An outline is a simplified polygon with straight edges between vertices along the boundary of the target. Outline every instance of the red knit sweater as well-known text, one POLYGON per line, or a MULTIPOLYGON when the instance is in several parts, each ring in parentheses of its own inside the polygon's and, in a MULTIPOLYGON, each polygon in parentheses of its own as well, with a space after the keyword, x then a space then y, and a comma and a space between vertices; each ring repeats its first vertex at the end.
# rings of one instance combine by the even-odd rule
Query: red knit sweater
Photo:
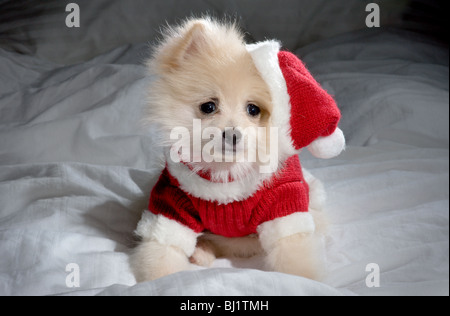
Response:
POLYGON ((309 200, 308 195, 309 188, 303 176, 298 156, 293 156, 286 161, 285 167, 268 181, 264 182, 263 186, 251 196, 242 201, 237 201, 227 204, 203 200, 186 193, 179 188, 179 182, 169 172, 166 167, 163 172, 153 190, 150 197, 149 210, 155 214, 161 214, 188 227, 197 233, 207 230, 219 235, 230 237, 240 237, 255 233, 258 226, 265 222, 297 212, 307 212, 309 200))

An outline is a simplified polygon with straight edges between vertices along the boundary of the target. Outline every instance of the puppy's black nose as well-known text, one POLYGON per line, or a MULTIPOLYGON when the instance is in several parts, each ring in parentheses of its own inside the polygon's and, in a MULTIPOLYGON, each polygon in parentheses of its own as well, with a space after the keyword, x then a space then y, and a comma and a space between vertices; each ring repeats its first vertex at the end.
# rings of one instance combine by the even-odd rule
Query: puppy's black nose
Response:
POLYGON ((235 146, 240 141, 242 137, 242 133, 237 129, 233 128, 227 128, 223 133, 223 138, 227 144, 235 146))

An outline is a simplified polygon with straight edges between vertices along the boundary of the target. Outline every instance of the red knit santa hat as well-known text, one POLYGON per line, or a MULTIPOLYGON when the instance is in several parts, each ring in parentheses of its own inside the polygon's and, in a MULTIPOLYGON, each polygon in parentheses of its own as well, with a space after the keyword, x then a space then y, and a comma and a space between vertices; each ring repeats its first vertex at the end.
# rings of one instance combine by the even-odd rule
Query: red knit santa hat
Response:
POLYGON ((247 45, 247 49, 251 55, 256 67, 267 84, 270 90, 273 105, 272 120, 273 124, 281 129, 279 145, 284 146, 284 152, 294 154, 303 147, 307 147, 314 156, 321 158, 331 158, 339 155, 345 147, 345 139, 343 133, 337 126, 340 119, 340 112, 334 100, 320 85, 312 76, 301 61, 292 53, 280 50, 280 43, 276 41, 268 41, 247 45))

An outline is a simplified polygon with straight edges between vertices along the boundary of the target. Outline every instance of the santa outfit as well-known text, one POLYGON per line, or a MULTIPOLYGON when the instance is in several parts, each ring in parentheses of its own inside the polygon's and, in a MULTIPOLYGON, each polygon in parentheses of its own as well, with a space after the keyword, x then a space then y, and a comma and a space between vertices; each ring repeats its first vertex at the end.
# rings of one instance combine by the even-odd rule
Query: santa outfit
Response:
POLYGON ((193 173, 188 164, 178 163, 168 160, 167 165, 151 193, 149 211, 145 211, 135 233, 146 239, 155 240, 160 243, 180 247, 189 257, 194 252, 197 238, 204 230, 227 237, 239 237, 257 233, 264 247, 277 240, 298 233, 310 233, 314 231, 314 221, 308 212, 309 188, 303 176, 298 155, 299 149, 307 147, 315 157, 330 158, 339 154, 345 146, 345 139, 337 125, 340 118, 340 113, 333 98, 317 83, 300 60, 292 53, 281 51, 279 41, 266 41, 246 46, 256 67, 267 84, 271 93, 273 108, 271 115, 272 125, 279 128, 279 150, 284 162, 281 170, 271 175, 262 175, 259 181, 241 179, 225 183, 215 182, 202 173, 193 173))

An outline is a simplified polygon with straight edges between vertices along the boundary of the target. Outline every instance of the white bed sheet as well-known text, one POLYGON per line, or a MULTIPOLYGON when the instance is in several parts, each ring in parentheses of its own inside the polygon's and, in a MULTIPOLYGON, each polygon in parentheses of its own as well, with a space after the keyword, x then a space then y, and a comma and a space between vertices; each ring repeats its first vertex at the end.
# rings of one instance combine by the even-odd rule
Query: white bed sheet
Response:
POLYGON ((182 272, 154 281, 136 285, 128 264, 128 254, 134 242, 132 233, 162 167, 159 150, 153 146, 155 134, 151 128, 141 128, 139 122, 148 78, 139 62, 146 50, 146 45, 124 46, 85 63, 64 67, 0 49, 0 295, 7 295, 286 295, 418 295, 429 294, 448 295, 449 245, 448 217, 449 211, 449 134, 448 49, 407 32, 391 30, 358 32, 313 44, 297 52, 327 90, 335 95, 343 115, 341 127, 346 134, 349 146, 341 156, 332 160, 318 160, 303 152, 301 158, 304 166, 324 182, 328 195, 326 211, 331 221, 329 234, 326 239, 327 276, 321 283, 280 273, 261 271, 260 257, 244 260, 218 259, 213 268, 182 272), (380 266, 380 288, 366 287, 366 265, 375 262, 380 266), (76 263, 80 270, 80 287, 68 287, 66 265, 76 263))
MULTIPOLYGON (((227 16, 231 19, 236 18, 249 36, 258 41, 274 37, 282 41, 287 48, 294 49, 317 40, 366 27, 365 20, 367 14, 365 10, 367 2, 359 0, 345 0, 345 7, 340 0, 284 0, 282 5, 271 0, 258 0, 258 5, 253 1, 225 0, 191 0, 187 2, 183 0, 150 1, 146 0, 125 1, 121 0, 77 0, 80 10, 80 28, 68 28, 63 24, 67 16, 66 7, 68 2, 57 0, 3 0, 4 6, 0 0, 0 20, 7 23, 0 23, 0 46, 10 50, 36 54, 40 58, 62 64, 81 62, 125 44, 151 41, 158 37, 161 25, 177 23, 188 16, 200 16, 206 13, 219 17, 227 16)), ((409 0, 394 1, 390 0, 377 0, 381 11, 380 22, 383 26, 401 23, 401 16, 407 11, 409 0)))

